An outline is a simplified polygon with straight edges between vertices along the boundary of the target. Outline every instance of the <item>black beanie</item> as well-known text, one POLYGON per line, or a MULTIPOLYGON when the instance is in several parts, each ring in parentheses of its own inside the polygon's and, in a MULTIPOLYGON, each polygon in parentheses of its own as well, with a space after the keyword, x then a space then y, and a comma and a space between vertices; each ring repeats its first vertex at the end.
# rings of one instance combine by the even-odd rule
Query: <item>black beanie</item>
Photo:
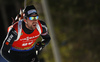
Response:
POLYGON ((33 14, 37 14, 38 16, 36 9, 33 5, 29 5, 31 6, 28 6, 24 9, 25 17, 28 17, 33 14))

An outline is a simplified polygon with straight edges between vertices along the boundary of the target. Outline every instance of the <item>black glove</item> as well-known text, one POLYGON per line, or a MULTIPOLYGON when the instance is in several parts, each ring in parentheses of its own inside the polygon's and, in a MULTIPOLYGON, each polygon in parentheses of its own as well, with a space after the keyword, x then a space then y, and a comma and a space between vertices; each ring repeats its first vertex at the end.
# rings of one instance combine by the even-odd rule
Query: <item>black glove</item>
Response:
POLYGON ((36 50, 40 51, 45 47, 45 43, 41 42, 37 42, 36 46, 36 50))

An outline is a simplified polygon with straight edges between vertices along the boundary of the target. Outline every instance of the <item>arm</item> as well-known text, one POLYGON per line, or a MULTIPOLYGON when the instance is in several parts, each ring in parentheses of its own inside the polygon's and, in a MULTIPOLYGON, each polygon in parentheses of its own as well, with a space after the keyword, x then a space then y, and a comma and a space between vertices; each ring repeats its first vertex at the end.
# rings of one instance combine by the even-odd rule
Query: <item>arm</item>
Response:
POLYGON ((42 43, 46 44, 45 45, 45 46, 50 42, 50 38, 51 39, 49 34, 48 31, 47 25, 42 21, 41 22, 41 23, 43 31, 41 35, 42 39, 42 43))
POLYGON ((40 22, 42 26, 43 31, 41 35, 42 39, 42 42, 38 42, 36 45, 36 50, 40 51, 49 43, 51 38, 50 37, 49 32, 48 34, 47 24, 46 26, 45 22, 41 21, 40 22))
POLYGON ((17 37, 17 33, 14 28, 10 28, 12 29, 8 32, 6 37, 4 41, 3 42, 2 46, 1 51, 8 51, 11 47, 14 41, 17 37))

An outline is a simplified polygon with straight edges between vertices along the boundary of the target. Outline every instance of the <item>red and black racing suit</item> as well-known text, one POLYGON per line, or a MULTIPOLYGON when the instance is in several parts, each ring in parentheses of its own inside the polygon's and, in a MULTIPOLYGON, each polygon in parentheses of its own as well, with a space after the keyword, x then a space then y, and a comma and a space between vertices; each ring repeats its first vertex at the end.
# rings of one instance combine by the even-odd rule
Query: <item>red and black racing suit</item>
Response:
POLYGON ((20 40, 15 41, 17 37, 18 33, 18 29, 17 25, 18 27, 18 22, 16 22, 8 33, 3 43, 1 50, 2 54, 1 52, 2 55, 7 61, 12 62, 31 62, 35 57, 35 61, 33 62, 38 62, 37 55, 36 57, 36 52, 35 48, 36 40, 39 36, 41 36, 43 40, 41 41, 47 45, 49 43, 50 39, 50 37, 48 33, 47 27, 45 23, 45 22, 38 20, 39 26, 40 24, 41 32, 43 33, 39 34, 39 33, 37 29, 37 28, 34 30, 30 30, 26 28, 24 20, 22 23, 22 30, 21 35, 19 39, 20 40))

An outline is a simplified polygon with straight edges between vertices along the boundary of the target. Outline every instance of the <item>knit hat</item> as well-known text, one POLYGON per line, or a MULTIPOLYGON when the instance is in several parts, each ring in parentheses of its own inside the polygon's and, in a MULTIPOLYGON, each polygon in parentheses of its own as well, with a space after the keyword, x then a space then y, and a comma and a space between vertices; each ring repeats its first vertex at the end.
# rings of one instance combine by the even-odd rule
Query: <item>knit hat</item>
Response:
POLYGON ((31 6, 28 6, 24 9, 25 17, 29 17, 30 15, 37 14, 38 16, 36 9, 33 5, 29 5, 31 6))

